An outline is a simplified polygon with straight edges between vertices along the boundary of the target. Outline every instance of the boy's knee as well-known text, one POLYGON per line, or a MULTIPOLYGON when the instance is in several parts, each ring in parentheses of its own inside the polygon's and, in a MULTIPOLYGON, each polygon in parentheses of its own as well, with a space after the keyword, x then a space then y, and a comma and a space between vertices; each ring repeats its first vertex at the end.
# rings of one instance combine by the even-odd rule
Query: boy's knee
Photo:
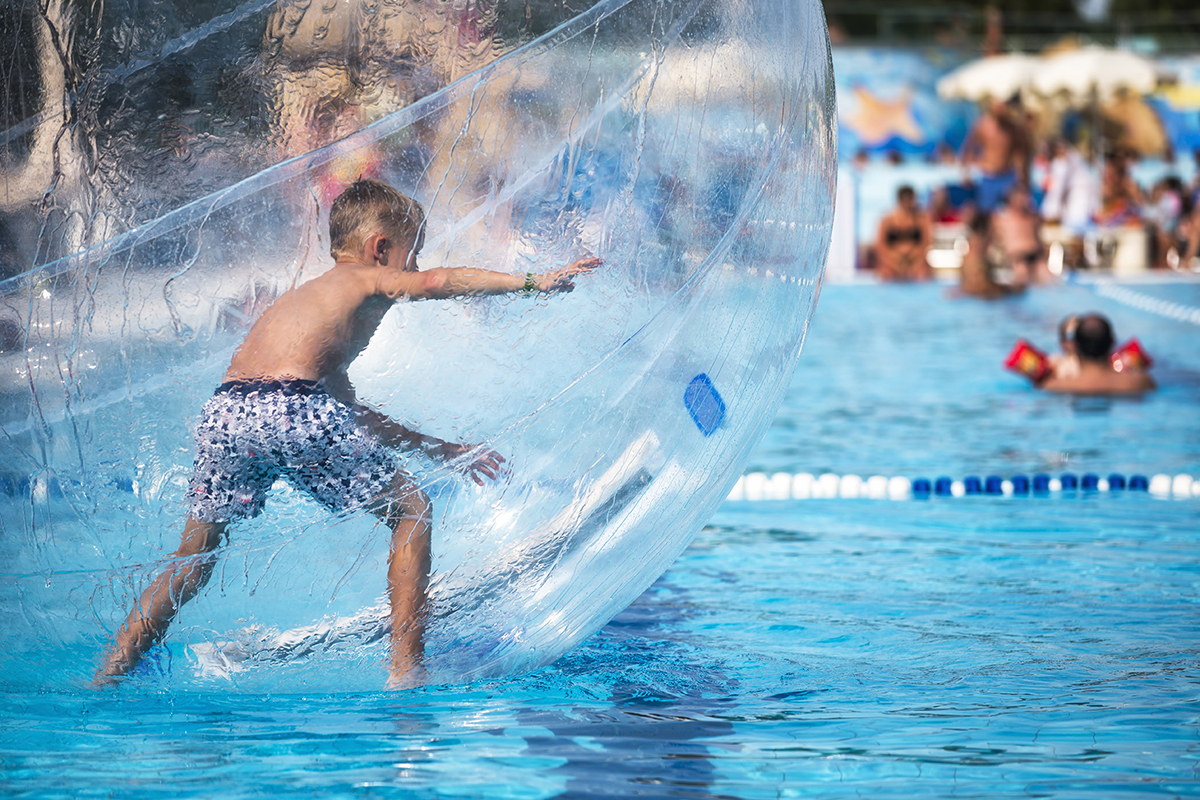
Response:
POLYGON ((388 515, 394 519, 429 519, 432 512, 432 503, 427 494, 415 485, 407 481, 394 483, 388 493, 388 515))
POLYGON ((176 555, 190 557, 211 554, 221 544, 224 539, 227 523, 206 523, 193 519, 189 519, 184 531, 179 549, 176 551, 176 555))
POLYGON ((432 512, 432 504, 427 494, 421 490, 414 487, 402 495, 401 506, 406 516, 418 518, 428 518, 432 512))

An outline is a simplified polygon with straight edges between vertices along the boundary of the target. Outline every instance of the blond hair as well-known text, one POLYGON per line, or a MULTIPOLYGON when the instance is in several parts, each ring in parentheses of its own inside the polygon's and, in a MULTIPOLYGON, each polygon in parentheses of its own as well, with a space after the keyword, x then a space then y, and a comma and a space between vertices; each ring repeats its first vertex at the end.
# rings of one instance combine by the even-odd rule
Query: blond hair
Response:
POLYGON ((367 238, 376 233, 399 235, 400 241, 396 244, 403 244, 414 249, 421 236, 425 220, 424 212, 419 203, 388 185, 376 180, 361 178, 345 190, 334 200, 330 212, 329 226, 331 254, 336 261, 342 253, 358 251, 363 245, 367 238))

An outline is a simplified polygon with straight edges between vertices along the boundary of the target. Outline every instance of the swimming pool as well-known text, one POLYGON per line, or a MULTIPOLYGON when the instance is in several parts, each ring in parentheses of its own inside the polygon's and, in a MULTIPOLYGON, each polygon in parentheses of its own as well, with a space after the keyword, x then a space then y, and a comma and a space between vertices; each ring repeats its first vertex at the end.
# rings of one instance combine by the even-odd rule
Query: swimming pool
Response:
MULTIPOLYGON (((821 500, 726 504, 665 576, 601 632, 545 670, 516 679, 398 693, 316 691, 282 694, 237 686, 197 691, 149 674, 115 692, 45 693, 5 684, 0 781, 9 796, 236 797, 561 797, 641 795, 651 797, 1061 797, 1200 795, 1200 629, 1200 500, 1161 500, 1139 491, 1018 498, 976 497, 922 501, 821 500)), ((1051 472, 1200 473, 1200 356, 1195 325, 1135 309, 1085 285, 1063 286, 996 303, 945 299, 945 287, 852 285, 825 288, 802 360, 780 413, 751 461, 750 469, 918 476, 1051 472), (1040 395, 999 365, 1017 335, 1049 349, 1060 317, 1085 308, 1106 312, 1121 338, 1135 335, 1156 359, 1161 391, 1142 400, 1086 401, 1040 395)), ((1139 284, 1138 292, 1200 307, 1200 283, 1139 284)))

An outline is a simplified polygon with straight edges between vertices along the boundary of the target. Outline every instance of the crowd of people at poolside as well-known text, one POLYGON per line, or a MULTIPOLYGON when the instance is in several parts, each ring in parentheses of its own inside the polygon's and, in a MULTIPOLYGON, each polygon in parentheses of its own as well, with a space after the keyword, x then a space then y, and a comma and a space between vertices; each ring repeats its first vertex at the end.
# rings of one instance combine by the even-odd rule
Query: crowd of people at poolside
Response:
MULTIPOLYGON (((928 208, 922 207, 912 186, 900 187, 896 206, 881 219, 869 264, 881 281, 924 281, 934 277, 929 255, 935 241, 935 224, 959 230, 957 254, 961 257, 958 295, 990 299, 1012 295, 1034 284, 1056 282, 1064 266, 1088 266, 1084 245, 1087 236, 1123 228, 1144 229, 1148 264, 1160 269, 1200 269, 1200 174, 1191 186, 1174 176, 1164 178, 1146 192, 1130 174, 1131 154, 1120 152, 1107 154, 1097 182, 1092 167, 1075 146, 1060 137, 1036 147, 1019 113, 998 101, 987 107, 967 136, 960 157, 967 178, 963 185, 942 187, 932 193, 928 208), (1058 243, 1057 263, 1052 263, 1047 241, 1058 243), (1044 178, 1035 188, 1029 177, 1035 172, 1044 178)), ((1152 362, 1135 339, 1118 346, 1110 321, 1096 312, 1067 317, 1059 327, 1060 354, 1047 355, 1021 339, 1004 364, 1045 391, 1078 394, 1140 394, 1157 388, 1148 371, 1152 362)))
POLYGON ((1183 270, 1200 268, 1200 173, 1191 184, 1172 174, 1147 187, 1140 186, 1129 171, 1135 156, 1124 150, 1106 154, 1098 171, 1065 137, 1035 144, 1020 113, 997 101, 985 110, 971 130, 957 158, 964 169, 964 182, 934 190, 923 207, 911 186, 900 187, 896 206, 882 218, 866 264, 881 281, 923 281, 934 277, 929 254, 935 243, 935 226, 959 231, 962 294, 986 298, 1001 297, 1035 284, 1056 281, 1063 268, 1095 266, 1096 243, 1122 230, 1139 229, 1145 232, 1145 263, 1154 268, 1183 270), (1052 259, 1050 243, 1059 245, 1052 259))

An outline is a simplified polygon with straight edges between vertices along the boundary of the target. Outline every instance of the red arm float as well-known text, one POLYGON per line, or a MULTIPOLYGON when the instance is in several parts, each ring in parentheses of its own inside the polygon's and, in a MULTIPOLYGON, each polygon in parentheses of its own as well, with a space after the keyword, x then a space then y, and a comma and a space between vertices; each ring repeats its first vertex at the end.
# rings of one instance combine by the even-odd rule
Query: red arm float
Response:
POLYGON ((1145 351, 1141 348, 1140 344, 1136 338, 1132 338, 1113 352, 1110 358, 1114 371, 1121 372, 1131 369, 1137 369, 1144 370, 1153 365, 1153 361, 1145 351))
POLYGON ((1039 350, 1023 339, 1020 338, 1003 363, 1005 367, 1026 377, 1035 384, 1039 383, 1052 373, 1052 366, 1046 354, 1039 350))

